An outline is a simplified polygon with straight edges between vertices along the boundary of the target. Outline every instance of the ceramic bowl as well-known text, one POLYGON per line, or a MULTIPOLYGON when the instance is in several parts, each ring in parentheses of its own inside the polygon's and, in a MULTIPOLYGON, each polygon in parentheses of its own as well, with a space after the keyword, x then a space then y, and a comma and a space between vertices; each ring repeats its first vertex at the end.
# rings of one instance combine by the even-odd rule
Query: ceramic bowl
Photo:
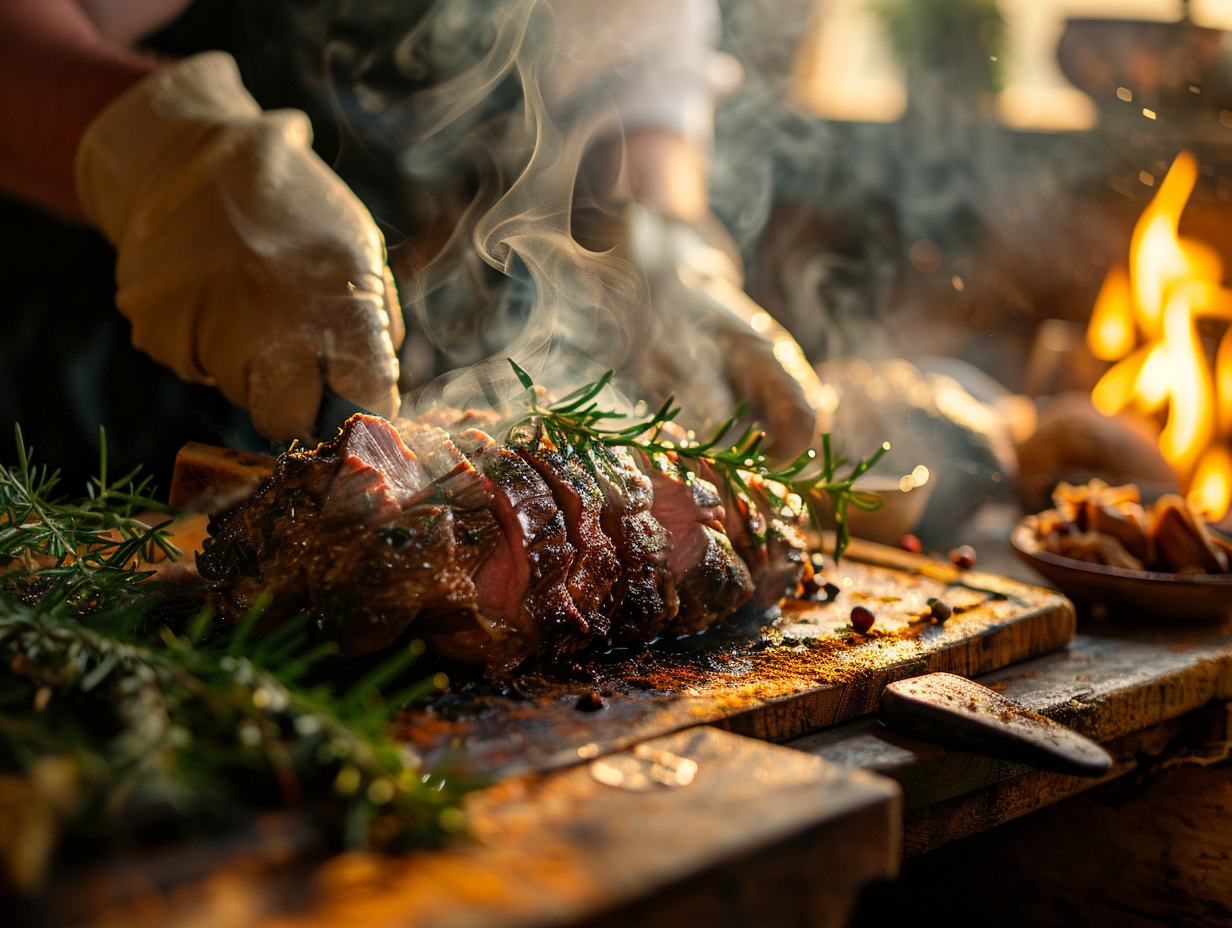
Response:
POLYGON ((1011 545, 1019 557, 1078 605, 1103 604, 1121 614, 1140 616, 1180 623, 1215 622, 1232 617, 1232 574, 1181 574, 1125 569, 1081 561, 1038 549, 1035 544, 1033 528, 1025 520, 1018 524, 1011 535, 1011 545))

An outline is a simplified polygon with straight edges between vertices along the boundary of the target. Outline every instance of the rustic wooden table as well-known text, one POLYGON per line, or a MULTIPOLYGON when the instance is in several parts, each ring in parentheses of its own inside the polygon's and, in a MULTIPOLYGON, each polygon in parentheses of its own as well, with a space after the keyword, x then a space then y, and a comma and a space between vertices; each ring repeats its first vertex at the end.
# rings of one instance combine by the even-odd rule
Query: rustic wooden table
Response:
MULTIPOLYGON (((1232 698, 1232 621, 1221 626, 1139 625, 1086 621, 1067 647, 978 677, 979 681, 1105 744, 1117 762, 1103 780, 1078 779, 895 736, 868 715, 778 745, 703 725, 553 772, 515 777, 475 797, 470 808, 474 840, 443 851, 390 859, 353 853, 325 860, 310 829, 296 816, 270 816, 228 843, 117 859, 100 868, 62 874, 49 903, 33 915, 42 924, 153 926, 438 926, 657 925, 861 925, 906 913, 919 918, 925 896, 947 915, 957 899, 982 899, 1002 917, 997 879, 985 872, 983 894, 970 892, 966 872, 946 869, 951 859, 970 869, 995 858, 1023 871, 1051 835, 1065 835, 1065 848, 1050 848, 1051 880, 1070 909, 1085 898, 1089 916, 1119 912, 1115 898, 1100 910, 1074 873, 1116 884, 1089 860, 1107 858, 1106 848, 1084 848, 1068 810, 1080 793, 1095 797, 1119 784, 1144 782, 1144 772, 1223 761, 1230 745, 1227 705, 1232 698), (1048 821, 1042 833, 1012 841, 1002 823, 1025 816, 1022 822, 1048 821)), ((1184 846, 1198 867, 1204 853, 1226 862, 1230 839, 1205 840, 1206 821, 1197 821, 1189 843, 1156 842, 1155 857, 1184 846)), ((1215 766, 1215 793, 1196 801, 1211 826, 1232 834, 1220 791, 1232 786, 1215 766)), ((1230 912, 1232 895, 1227 876, 1191 907, 1196 920, 1230 912)), ((1124 840, 1092 799, 1082 811, 1104 842, 1124 840)), ((1124 923, 1150 925, 1150 891, 1139 877, 1136 914, 1124 923)), ((1149 873, 1154 862, 1119 855, 1128 873, 1149 873)), ((1173 890, 1199 896, 1192 875, 1173 876, 1173 890)), ((1064 924, 1065 905, 1044 910, 1043 923, 1064 924)), ((992 566, 1026 577, 990 548, 992 566)), ((1195 797, 1200 783, 1186 767, 1184 786, 1195 797)))

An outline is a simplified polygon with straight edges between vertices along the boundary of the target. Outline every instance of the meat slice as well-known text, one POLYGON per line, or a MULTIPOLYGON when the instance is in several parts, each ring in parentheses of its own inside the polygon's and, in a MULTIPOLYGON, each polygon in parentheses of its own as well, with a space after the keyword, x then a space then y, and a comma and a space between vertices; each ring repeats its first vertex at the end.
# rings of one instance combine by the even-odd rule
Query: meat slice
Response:
POLYGON ((477 429, 466 429, 453 437, 485 479, 493 502, 493 511, 503 531, 503 541, 474 574, 479 608, 489 634, 502 643, 503 667, 511 667, 537 653, 553 656, 583 647, 595 636, 571 597, 567 581, 578 550, 570 543, 565 518, 548 486, 531 465, 510 448, 498 444, 490 435, 477 429))
POLYGON ((659 636, 674 622, 680 608, 674 576, 668 566, 668 557, 672 547, 672 536, 652 514, 653 488, 650 480, 638 467, 632 454, 624 448, 605 448, 592 451, 596 462, 595 477, 604 499, 600 520, 601 527, 616 549, 622 569, 610 592, 609 612, 615 617, 609 635, 618 644, 644 644, 659 636))
POLYGON ((596 464, 589 458, 577 453, 562 453, 544 439, 518 450, 521 455, 535 470, 550 489, 564 518, 568 537, 576 552, 566 583, 571 598, 586 625, 583 631, 594 637, 605 638, 610 630, 609 595, 620 573, 621 566, 614 543, 603 530, 601 524, 604 496, 593 471, 596 464))
POLYGON ((667 564, 675 583, 680 602, 679 611, 670 628, 684 634, 702 629, 739 608, 753 596, 754 588, 748 568, 735 552, 722 526, 725 513, 718 492, 712 483, 678 467, 675 457, 663 453, 652 459, 644 458, 654 494, 652 514, 671 533, 672 545, 667 564))
POLYGON ((763 546, 767 555, 754 578, 756 592, 748 605, 762 612, 777 604, 785 597, 797 595, 802 581, 813 574, 808 555, 808 544, 804 529, 807 517, 803 501, 780 483, 760 477, 754 476, 746 480, 765 527, 763 546))
POLYGON ((457 447, 449 433, 440 427, 422 424, 409 419, 398 419, 394 425, 399 435, 415 454, 445 502, 462 509, 470 509, 488 506, 493 501, 486 481, 466 455, 457 447))
POLYGON ((757 611, 765 611, 779 603, 784 597, 796 595, 806 574, 811 575, 806 539, 802 527, 806 517, 802 500, 781 484, 753 474, 746 474, 744 478, 748 493, 725 479, 705 462, 690 461, 689 467, 717 488, 724 507, 723 525, 734 549, 749 569, 756 590, 746 605, 757 611))
POLYGON ((477 509, 461 520, 441 496, 417 458, 385 420, 357 415, 345 424, 338 437, 315 450, 283 454, 274 473, 251 499, 214 519, 197 564, 222 615, 238 620, 262 600, 265 604, 259 629, 271 627, 304 611, 313 614, 345 654, 360 654, 383 647, 401 634, 425 609, 462 614, 476 611, 476 595, 468 568, 486 559, 496 542, 495 517, 477 509))
POLYGON ((439 655, 487 665, 490 673, 503 674, 535 655, 549 660, 600 641, 630 645, 702 629, 749 602, 763 610, 795 590, 808 565, 798 523, 802 506, 782 486, 751 476, 735 488, 702 463, 601 445, 581 451, 560 448, 536 431, 519 429, 504 445, 475 425, 492 417, 443 411, 414 421, 353 416, 336 437, 315 450, 283 454, 270 478, 250 500, 216 518, 198 563, 222 614, 236 620, 270 596, 258 632, 304 611, 349 655, 383 648, 410 627, 439 655))

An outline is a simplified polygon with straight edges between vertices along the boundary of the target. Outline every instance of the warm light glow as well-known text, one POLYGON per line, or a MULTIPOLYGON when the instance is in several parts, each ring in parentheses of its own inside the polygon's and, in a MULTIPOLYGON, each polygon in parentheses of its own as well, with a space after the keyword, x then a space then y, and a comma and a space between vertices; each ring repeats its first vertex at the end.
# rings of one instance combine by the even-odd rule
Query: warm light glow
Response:
POLYGON ((1073 87, 1056 87, 1014 84, 1006 87, 998 96, 996 102, 997 115, 1001 123, 1012 129, 1041 132, 1069 132, 1090 130, 1098 124, 1098 112, 1094 101, 1085 93, 1073 87))
POLYGON ((1199 461, 1186 499, 1190 508, 1207 521, 1216 522, 1226 516, 1232 497, 1232 454, 1225 445, 1214 445, 1206 450, 1199 461))
POLYGON ((1232 326, 1225 331, 1212 363, 1199 332, 1199 320, 1232 321, 1232 291, 1221 286, 1224 270, 1219 253, 1206 243, 1178 236, 1181 215, 1197 181, 1198 165, 1191 153, 1180 153, 1137 223, 1132 237, 1128 272, 1122 267, 1111 268, 1098 296, 1087 333, 1088 344, 1096 357, 1115 362, 1091 392, 1094 407, 1107 416, 1132 406, 1143 414, 1165 416, 1159 440, 1160 451, 1186 486, 1191 506, 1209 520, 1223 518, 1232 499, 1232 457, 1226 444, 1232 436, 1232 326))
POLYGON ((1136 342, 1136 333, 1132 310, 1132 299, 1128 269, 1118 265, 1110 270, 1102 286, 1093 310, 1087 335, 1088 345, 1094 356, 1102 360, 1114 361, 1123 358, 1133 350, 1136 342))
POLYGON ((814 114, 832 120, 887 123, 901 119, 907 108, 907 92, 901 69, 894 61, 881 27, 865 0, 833 0, 817 7, 797 51, 792 86, 794 101, 814 114))
POLYGON ((1218 429, 1221 437, 1225 439, 1232 438, 1232 326, 1222 336, 1216 358, 1215 369, 1215 381, 1218 429))
POLYGON ((1139 411, 1148 415, 1162 410, 1168 400, 1171 379, 1169 365, 1169 353, 1164 343, 1158 343, 1149 349, 1144 362, 1133 385, 1134 400, 1139 411))
POLYGON ((1194 294, 1189 286, 1180 285, 1173 288, 1166 307, 1164 323, 1165 335, 1164 341, 1170 385, 1167 421, 1159 439, 1162 454, 1180 475, 1188 475, 1214 436, 1213 384, 1193 317, 1194 294))

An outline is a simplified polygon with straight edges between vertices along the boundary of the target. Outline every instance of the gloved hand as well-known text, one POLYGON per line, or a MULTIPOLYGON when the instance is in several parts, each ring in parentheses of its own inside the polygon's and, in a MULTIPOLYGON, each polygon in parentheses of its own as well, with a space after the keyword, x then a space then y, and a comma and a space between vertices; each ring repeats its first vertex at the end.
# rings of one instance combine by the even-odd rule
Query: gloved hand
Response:
POLYGON ((75 180, 83 212, 117 248, 117 306, 132 323, 133 344, 187 380, 217 385, 229 400, 248 409, 259 432, 279 440, 308 437, 326 383, 345 398, 389 416, 399 409, 397 348, 404 337, 402 316, 381 233, 362 203, 310 148, 311 130, 305 114, 291 110, 263 112, 243 86, 233 58, 211 51, 180 61, 141 81, 108 106, 87 129, 76 155, 75 180))
POLYGON ((654 330, 644 353, 632 361, 632 373, 645 399, 660 402, 673 393, 683 410, 682 423, 694 427, 715 426, 730 416, 738 402, 747 401, 750 414, 768 433, 767 448, 778 461, 790 459, 811 445, 817 436, 822 385, 793 337, 745 293, 733 244, 730 252, 711 243, 722 230, 705 234, 698 226, 639 207, 631 208, 632 248, 645 269, 650 295, 654 330))

